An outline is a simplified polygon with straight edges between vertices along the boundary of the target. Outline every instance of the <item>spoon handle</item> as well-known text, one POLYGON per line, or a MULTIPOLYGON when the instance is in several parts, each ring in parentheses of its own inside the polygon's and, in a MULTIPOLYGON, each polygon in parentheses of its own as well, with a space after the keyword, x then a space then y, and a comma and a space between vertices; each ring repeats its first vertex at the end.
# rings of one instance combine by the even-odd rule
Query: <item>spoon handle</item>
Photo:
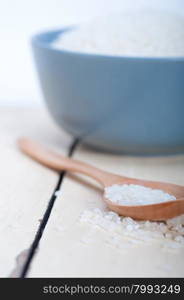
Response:
POLYGON ((99 182, 102 186, 106 186, 111 185, 113 181, 118 180, 116 179, 120 177, 118 176, 101 170, 97 168, 87 164, 61 155, 47 149, 42 145, 34 141, 27 138, 19 138, 17 141, 18 145, 22 152, 29 156, 40 163, 52 169, 59 171, 63 170, 67 171, 80 173, 88 176, 94 179, 99 182))

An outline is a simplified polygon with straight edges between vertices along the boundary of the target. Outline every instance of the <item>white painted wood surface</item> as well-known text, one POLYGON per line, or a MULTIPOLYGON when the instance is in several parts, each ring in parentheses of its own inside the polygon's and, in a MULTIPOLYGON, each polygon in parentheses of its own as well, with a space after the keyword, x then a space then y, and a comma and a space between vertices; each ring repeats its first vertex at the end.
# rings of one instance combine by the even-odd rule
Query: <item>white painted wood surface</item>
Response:
MULTIPOLYGON (((166 248, 165 239, 161 246, 159 238, 156 238, 148 242, 142 242, 139 244, 133 244, 136 240, 132 238, 128 240, 123 234, 117 247, 112 241, 113 237, 109 231, 98 228, 91 228, 90 224, 79 222, 80 214, 87 209, 99 208, 104 209, 104 205, 101 200, 101 191, 97 185, 91 180, 87 180, 88 184, 84 184, 84 176, 79 180, 67 176, 64 181, 61 194, 58 198, 55 205, 47 227, 36 256, 32 264, 29 277, 96 277, 100 276, 107 277, 144 277, 148 276, 163 277, 172 277, 179 276, 183 277, 184 273, 184 246, 174 249, 166 248)), ((113 155, 95 152, 83 148, 79 148, 74 157, 85 161, 109 171, 133 177, 155 180, 160 180, 184 185, 184 155, 161 157, 134 157, 113 155)))
POLYGON ((0 108, 0 277, 8 277, 12 271, 16 266, 16 257, 24 250, 29 248, 33 240, 41 219, 44 213, 50 197, 56 184, 59 176, 54 172, 43 167, 34 162, 20 153, 16 146, 16 140, 20 135, 29 136, 42 141, 47 144, 54 145, 54 148, 58 148, 61 152, 66 153, 68 146, 70 142, 70 138, 55 127, 45 111, 37 109, 5 108, 0 108))
MULTIPOLYGON (((101 190, 97 184, 91 180, 81 177, 67 176, 64 180, 62 187, 62 193, 58 197, 43 235, 38 251, 32 262, 28 277, 49 277, 102 276, 106 277, 149 276, 184 276, 184 246, 177 249, 167 249, 156 240, 147 243, 143 242, 137 245, 133 245, 134 239, 128 241, 124 235, 119 245, 112 244, 112 237, 109 232, 98 228, 91 228, 90 224, 79 222, 80 215, 84 210, 96 208, 104 209, 104 204, 101 200, 101 190)), ((39 225, 39 221, 43 216, 49 199, 58 180, 58 174, 39 165, 23 155, 18 150, 15 143, 17 137, 23 135, 29 136, 44 142, 62 153, 66 153, 68 147, 71 140, 69 136, 55 127, 46 112, 34 109, 0 108, 0 143, 1 147, 0 164, 0 188, 1 192, 0 201, 0 277, 8 277, 16 267, 16 257, 31 245, 39 225)), ((130 176, 171 182, 184 185, 184 155, 161 157, 132 157, 99 153, 81 147, 75 152, 75 157, 109 171, 130 176)))

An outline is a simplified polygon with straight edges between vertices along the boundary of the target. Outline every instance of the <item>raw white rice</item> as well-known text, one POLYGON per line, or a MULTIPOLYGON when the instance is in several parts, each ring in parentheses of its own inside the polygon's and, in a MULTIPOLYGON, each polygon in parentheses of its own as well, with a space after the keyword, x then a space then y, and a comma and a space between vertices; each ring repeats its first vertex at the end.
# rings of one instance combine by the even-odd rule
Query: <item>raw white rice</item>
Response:
POLYGON ((184 17, 166 12, 145 11, 133 12, 99 18, 86 24, 81 25, 66 33, 61 35, 53 42, 52 47, 60 49, 89 53, 108 55, 125 56, 171 57, 176 56, 184 56, 184 17))
POLYGON ((95 239, 96 233, 98 230, 102 230, 107 236, 109 243, 117 247, 125 247, 125 237, 130 244, 134 245, 142 243, 153 243, 153 241, 160 243, 165 250, 170 249, 176 249, 184 246, 184 215, 171 219, 170 219, 165 222, 138 221, 136 221, 129 217, 121 217, 114 212, 102 210, 98 208, 96 208, 89 210, 84 210, 81 214, 79 218, 80 222, 85 224, 91 228, 91 236, 87 237, 92 240, 95 239))
POLYGON ((130 184, 126 184, 120 185, 116 184, 105 188, 105 196, 106 198, 114 203, 121 205, 125 205, 129 206, 134 205, 141 205, 154 204, 168 201, 177 200, 174 196, 164 192, 164 191, 157 189, 153 189, 139 185, 130 184))

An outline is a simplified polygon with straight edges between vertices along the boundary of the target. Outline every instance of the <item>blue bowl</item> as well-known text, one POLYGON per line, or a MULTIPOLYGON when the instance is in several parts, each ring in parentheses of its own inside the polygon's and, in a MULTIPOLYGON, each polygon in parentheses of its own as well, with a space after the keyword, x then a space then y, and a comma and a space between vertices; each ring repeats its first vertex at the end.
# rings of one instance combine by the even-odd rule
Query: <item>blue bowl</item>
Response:
POLYGON ((172 58, 159 58, 123 57, 79 53, 51 48, 51 43, 60 34, 67 34, 67 29, 42 33, 33 37, 32 42, 33 50, 42 89, 47 106, 52 116, 58 124, 73 136, 81 138, 84 143, 94 148, 112 152, 144 154, 176 153, 184 150, 184 57, 172 58))

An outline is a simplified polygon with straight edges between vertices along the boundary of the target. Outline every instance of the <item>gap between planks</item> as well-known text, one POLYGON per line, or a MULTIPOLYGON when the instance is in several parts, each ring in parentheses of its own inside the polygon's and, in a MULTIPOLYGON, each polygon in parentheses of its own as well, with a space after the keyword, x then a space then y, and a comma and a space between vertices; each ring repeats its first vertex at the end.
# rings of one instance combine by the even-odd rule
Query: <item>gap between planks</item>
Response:
MULTIPOLYGON (((21 269, 20 270, 20 276, 17 277, 24 278, 26 277, 28 273, 35 254, 37 250, 45 228, 49 220, 56 198, 55 192, 61 188, 64 177, 66 172, 65 173, 64 171, 60 173, 58 181, 54 190, 50 198, 49 202, 39 226, 36 234, 32 244, 28 250, 26 250, 27 254, 24 263, 21 262, 21 267, 17 262, 17 265, 15 270, 13 270, 13 273, 16 273, 16 269, 21 269)), ((68 157, 71 157, 79 144, 81 139, 77 138, 73 140, 73 141, 69 148, 68 155, 68 157)))

